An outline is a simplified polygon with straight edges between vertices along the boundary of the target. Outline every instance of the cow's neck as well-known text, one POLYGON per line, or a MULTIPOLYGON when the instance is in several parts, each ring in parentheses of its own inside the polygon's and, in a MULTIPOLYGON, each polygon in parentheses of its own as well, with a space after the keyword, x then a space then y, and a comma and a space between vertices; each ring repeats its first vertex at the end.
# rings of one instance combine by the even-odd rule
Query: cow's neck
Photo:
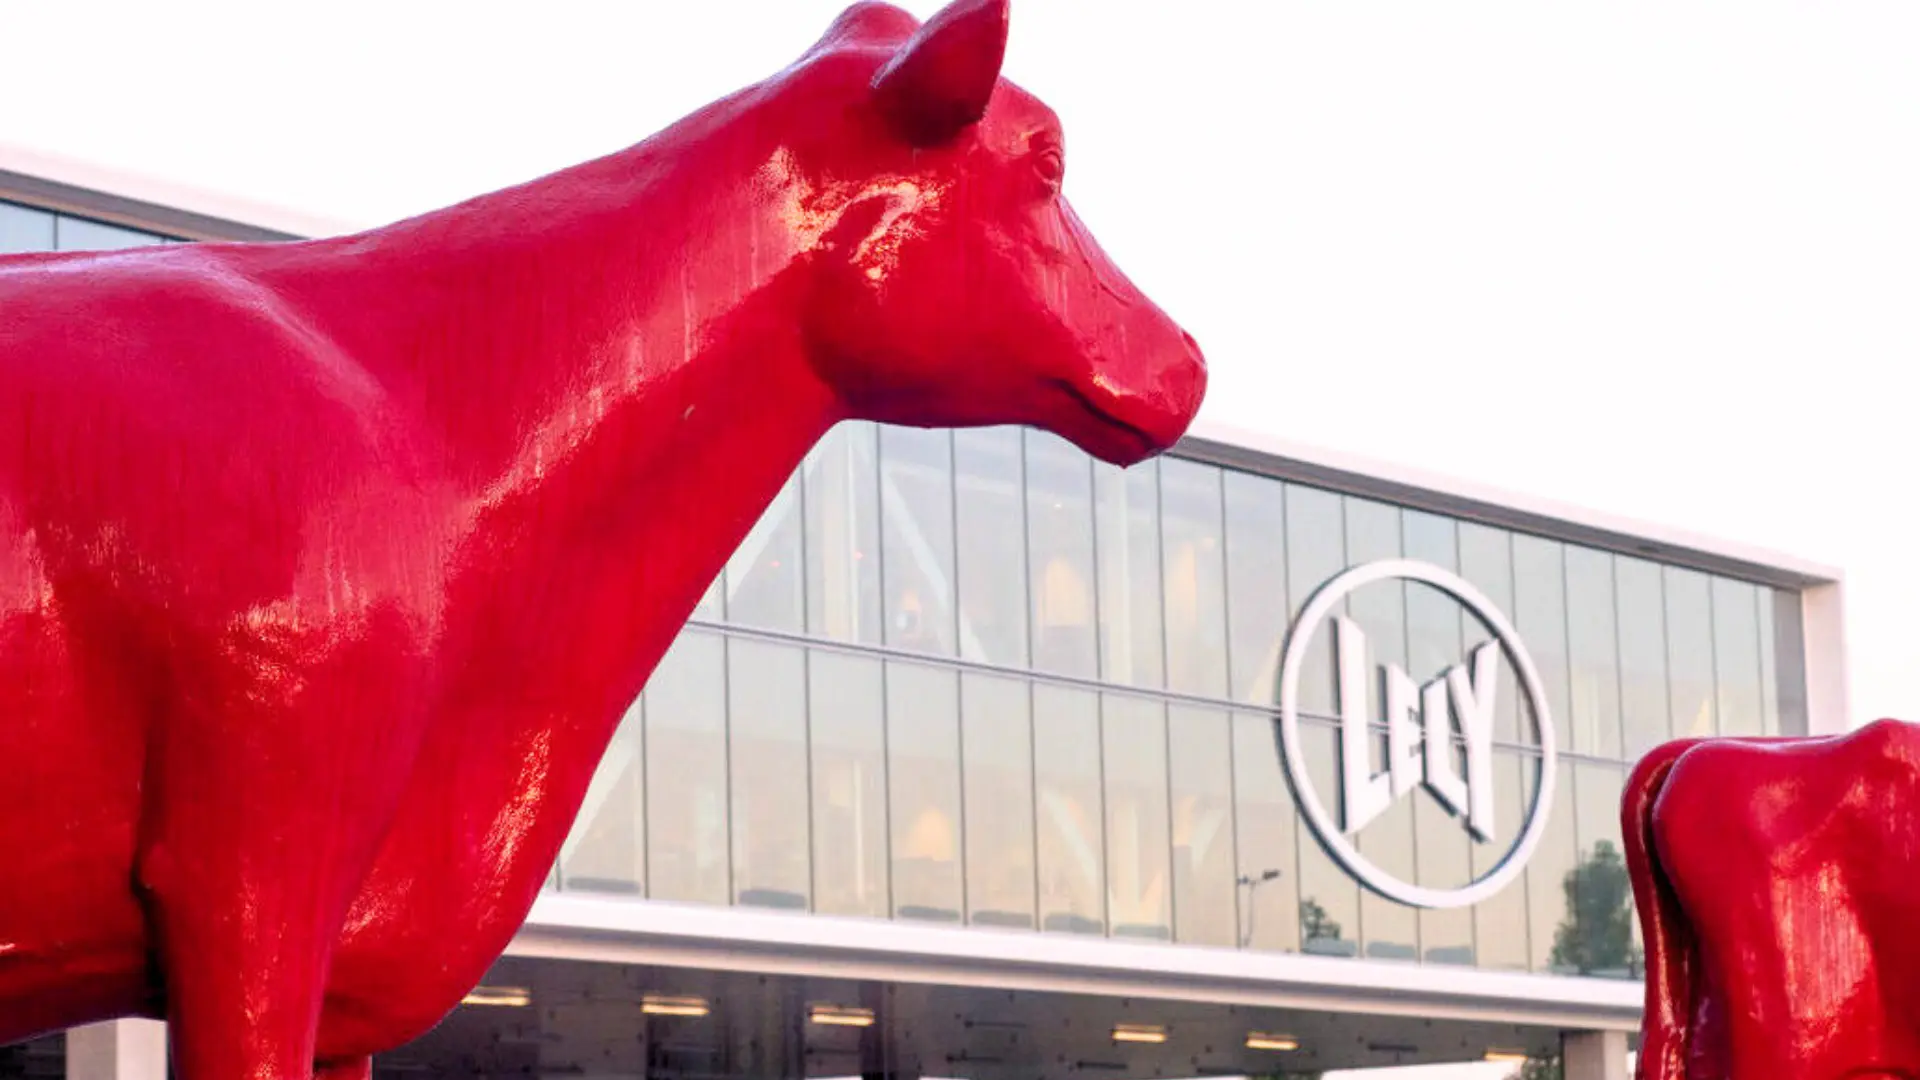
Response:
POLYGON ((805 356, 800 324, 806 272, 801 243, 751 186, 776 149, 749 141, 778 123, 731 123, 724 104, 629 152, 349 242, 359 269, 392 286, 390 294, 332 310, 356 355, 381 357, 398 403, 444 441, 445 470, 461 494, 455 564, 442 615, 443 698, 397 843, 410 832, 441 853, 448 826, 470 834, 468 864, 445 883, 462 896, 531 897, 555 856, 620 716, 721 567, 807 451, 843 414, 805 356))

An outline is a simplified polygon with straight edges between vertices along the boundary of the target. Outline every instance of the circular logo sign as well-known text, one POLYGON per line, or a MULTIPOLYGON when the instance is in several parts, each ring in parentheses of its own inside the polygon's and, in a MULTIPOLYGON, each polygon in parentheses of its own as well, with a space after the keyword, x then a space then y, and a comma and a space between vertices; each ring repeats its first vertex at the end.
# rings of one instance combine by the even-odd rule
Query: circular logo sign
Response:
POLYGON ((1280 677, 1280 732, 1285 762, 1298 804, 1326 850, 1354 876, 1381 895, 1418 907, 1447 908, 1471 905, 1494 895, 1520 873, 1540 838, 1553 797, 1556 761, 1553 727, 1544 688, 1534 665, 1512 624, 1478 589, 1448 570, 1415 560, 1395 559, 1364 564, 1337 575, 1314 593, 1289 631, 1280 677), (1432 889, 1397 879, 1363 856, 1352 839, 1363 827, 1420 783, 1481 842, 1493 842, 1502 830, 1494 812, 1492 737, 1498 665, 1504 656, 1528 702, 1541 756, 1541 775, 1517 841, 1491 871, 1458 890, 1432 889), (1371 665, 1362 628, 1335 610, 1343 599, 1365 586, 1393 580, 1424 583, 1461 603, 1493 636, 1448 670, 1420 685, 1397 664, 1371 665), (1314 788, 1301 742, 1300 685, 1311 642, 1324 623, 1332 634, 1340 742, 1338 778, 1342 821, 1327 809, 1326 794, 1314 788), (1388 756, 1380 769, 1373 762, 1383 725, 1388 756))

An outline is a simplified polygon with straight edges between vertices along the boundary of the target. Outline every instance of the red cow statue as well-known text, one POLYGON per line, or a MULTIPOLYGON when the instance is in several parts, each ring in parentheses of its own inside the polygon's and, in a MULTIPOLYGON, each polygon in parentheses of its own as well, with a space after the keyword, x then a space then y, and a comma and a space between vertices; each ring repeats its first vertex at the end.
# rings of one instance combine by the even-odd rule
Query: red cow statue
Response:
POLYGON ((420 1036, 454 1007, 506 947, 540 890, 620 717, 727 558, 816 440, 846 418, 919 426, 1036 425, 1122 466, 1161 452, 1182 435, 1200 405, 1207 373, 1198 347, 1111 264, 1062 198, 1063 135, 1049 109, 999 76, 1008 19, 1006 0, 959 0, 925 23, 882 3, 854 5, 793 65, 626 150, 530 183, 362 234, 289 244, 165 246, 127 252, 0 258, 0 1043, 108 1017, 163 1016, 185 1080, 367 1076, 370 1055, 420 1036))
POLYGON ((1681 740, 1656 749, 1638 764, 1628 780, 1622 811, 1627 861, 1648 956, 1645 1010, 1638 1073, 1641 1080, 1865 1080, 1920 1076, 1920 888, 1920 818, 1920 727, 1884 719, 1850 734, 1819 738, 1681 740))

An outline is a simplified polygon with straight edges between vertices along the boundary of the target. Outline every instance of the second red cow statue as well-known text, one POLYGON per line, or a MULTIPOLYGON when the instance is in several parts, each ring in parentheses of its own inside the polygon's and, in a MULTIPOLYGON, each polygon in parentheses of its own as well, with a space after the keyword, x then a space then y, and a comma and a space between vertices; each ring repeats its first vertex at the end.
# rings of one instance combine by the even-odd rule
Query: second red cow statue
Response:
POLYGON ((880 3, 851 7, 796 64, 623 152, 455 207, 358 235, 279 245, 200 245, 0 258, 0 787, 0 1043, 107 1017, 165 1016, 185 1080, 365 1076, 370 1055, 417 1037, 457 1004, 504 948, 530 910, 619 718, 720 567, 812 444, 849 417, 919 426, 1038 425, 1122 465, 1156 454, 1181 436, 1202 401, 1206 370, 1196 345, 1109 263, 1060 195, 1065 146, 1050 110, 998 76, 1009 18, 1004 0, 959 0, 926 24, 880 3))
POLYGON ((1641 1080, 1908 1080, 1920 1076, 1920 993, 1913 976, 1920 966, 1920 841, 1920 727, 1884 719, 1850 734, 1828 738, 1682 740, 1659 747, 1639 763, 1628 780, 1622 818, 1629 867, 1648 955, 1646 1006, 1639 1069, 1641 1080))

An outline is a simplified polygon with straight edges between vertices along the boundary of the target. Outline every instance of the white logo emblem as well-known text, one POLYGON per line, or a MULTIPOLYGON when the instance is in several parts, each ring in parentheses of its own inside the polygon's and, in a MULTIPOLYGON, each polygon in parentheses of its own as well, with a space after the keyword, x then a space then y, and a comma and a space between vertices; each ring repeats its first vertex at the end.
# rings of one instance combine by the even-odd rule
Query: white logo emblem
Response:
POLYGON ((1539 675, 1510 622, 1481 592, 1455 575, 1431 564, 1399 559, 1369 563, 1340 573, 1314 593, 1289 632, 1280 680, 1280 724, 1286 764, 1303 813, 1331 855, 1375 892, 1414 906, 1442 908, 1472 905, 1496 893, 1521 871, 1541 835, 1552 798, 1556 762, 1553 729, 1539 675), (1331 618, 1340 729, 1342 822, 1337 826, 1311 782, 1302 748, 1298 707, 1301 670, 1311 639, 1342 599, 1363 586, 1390 580, 1419 581, 1442 591, 1466 607, 1496 638, 1474 648, 1466 659, 1421 686, 1398 664, 1382 664, 1379 679, 1370 678, 1366 638, 1359 626, 1341 614, 1331 618), (1483 843, 1496 841, 1492 746, 1497 666, 1504 652, 1530 704, 1542 760, 1539 782, 1518 842, 1488 874, 1457 890, 1435 890, 1396 879, 1364 857, 1350 838, 1420 782, 1483 843), (1387 744, 1385 770, 1376 773, 1373 761, 1375 711, 1371 686, 1382 685, 1387 744), (1465 751, 1465 776, 1455 766, 1455 724, 1465 751))

